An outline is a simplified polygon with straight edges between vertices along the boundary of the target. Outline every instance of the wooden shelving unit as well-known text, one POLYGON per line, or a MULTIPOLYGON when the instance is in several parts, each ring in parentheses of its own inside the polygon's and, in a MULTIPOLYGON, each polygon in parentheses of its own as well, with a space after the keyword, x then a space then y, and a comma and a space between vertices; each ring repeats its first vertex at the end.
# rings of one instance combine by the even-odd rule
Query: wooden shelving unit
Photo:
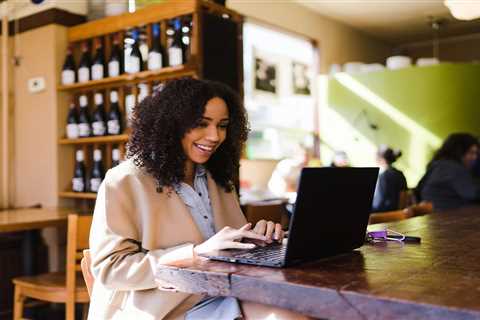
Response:
MULTIPOLYGON (((93 93, 103 93, 107 111, 109 107, 108 95, 111 90, 118 91, 120 110, 125 117, 125 96, 134 95, 136 102, 139 92, 138 84, 146 84, 151 91, 157 85, 170 80, 184 77, 203 78, 225 82, 243 95, 242 27, 243 17, 237 13, 224 7, 207 0, 167 0, 160 3, 151 5, 136 12, 97 20, 69 28, 67 32, 68 43, 74 48, 74 55, 78 63, 78 50, 82 42, 90 42, 95 38, 102 38, 106 59, 110 56, 113 34, 118 34, 123 45, 123 40, 129 29, 138 28, 143 30, 146 43, 150 46, 151 42, 150 25, 155 22, 160 24, 162 46, 167 49, 167 37, 166 32, 169 20, 188 16, 192 22, 187 62, 183 65, 172 67, 166 67, 153 71, 144 71, 133 74, 122 74, 118 76, 69 85, 58 85, 57 89, 63 108, 59 113, 59 118, 64 120, 69 101, 78 101, 79 95, 87 95, 91 105, 93 93)), ((126 153, 125 144, 128 140, 128 129, 119 135, 70 139, 62 138, 58 139, 59 149, 59 197, 63 199, 72 199, 84 208, 86 203, 92 206, 97 193, 85 193, 71 192, 71 179, 73 172, 75 150, 84 150, 86 160, 87 172, 92 161, 91 156, 94 148, 104 149, 104 165, 107 170, 111 165, 111 149, 117 145, 122 156, 126 153)), ((59 128, 59 137, 65 137, 64 122, 59 128)))

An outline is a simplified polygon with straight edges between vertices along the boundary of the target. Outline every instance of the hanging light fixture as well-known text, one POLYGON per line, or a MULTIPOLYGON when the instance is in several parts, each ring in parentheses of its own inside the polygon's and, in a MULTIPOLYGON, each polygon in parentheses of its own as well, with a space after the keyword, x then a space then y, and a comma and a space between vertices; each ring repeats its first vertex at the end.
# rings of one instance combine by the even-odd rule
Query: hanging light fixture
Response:
POLYGON ((463 20, 472 20, 480 17, 480 1, 470 0, 444 0, 444 4, 448 7, 451 13, 456 19, 463 20))

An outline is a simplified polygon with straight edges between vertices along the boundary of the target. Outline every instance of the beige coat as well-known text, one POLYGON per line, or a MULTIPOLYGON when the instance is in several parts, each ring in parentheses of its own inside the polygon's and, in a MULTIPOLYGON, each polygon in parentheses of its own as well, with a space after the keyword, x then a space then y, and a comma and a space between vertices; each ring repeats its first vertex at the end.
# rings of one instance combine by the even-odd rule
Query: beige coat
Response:
MULTIPOLYGON (((178 317, 198 300, 199 296, 176 292, 174 283, 167 283, 154 277, 156 267, 160 264, 193 256, 193 245, 204 241, 188 209, 178 195, 174 192, 157 193, 154 179, 133 164, 132 160, 128 160, 108 171, 98 194, 90 236, 90 245, 92 260, 92 267, 95 279, 90 306, 89 319, 169 319, 178 317)), ((208 174, 208 189, 213 211, 215 227, 217 231, 225 226, 240 227, 246 222, 238 204, 238 200, 234 192, 227 193, 214 182, 208 174)))

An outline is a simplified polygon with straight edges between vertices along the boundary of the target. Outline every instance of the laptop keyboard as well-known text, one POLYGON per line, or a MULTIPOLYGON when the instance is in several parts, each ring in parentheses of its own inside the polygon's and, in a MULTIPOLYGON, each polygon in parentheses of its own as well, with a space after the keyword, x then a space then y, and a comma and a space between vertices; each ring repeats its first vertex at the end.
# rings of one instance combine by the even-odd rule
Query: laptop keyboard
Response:
POLYGON ((278 243, 277 243, 262 247, 258 246, 255 248, 247 251, 243 250, 231 254, 236 258, 244 259, 261 261, 272 260, 283 260, 285 255, 286 250, 286 246, 278 243))

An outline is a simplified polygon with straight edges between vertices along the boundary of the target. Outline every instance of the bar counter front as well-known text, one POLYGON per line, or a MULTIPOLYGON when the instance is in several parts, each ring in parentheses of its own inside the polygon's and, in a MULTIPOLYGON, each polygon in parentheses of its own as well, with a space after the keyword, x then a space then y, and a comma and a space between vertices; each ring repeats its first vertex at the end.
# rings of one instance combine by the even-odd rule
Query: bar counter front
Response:
POLYGON ((350 253, 281 269, 211 261, 204 258, 180 261, 172 265, 159 267, 157 274, 175 284, 178 290, 185 292, 232 296, 244 300, 277 306, 310 316, 332 319, 480 319, 480 207, 470 207, 442 213, 436 213, 387 224, 369 226, 369 230, 386 226, 390 229, 408 235, 421 237, 421 244, 409 243, 399 243, 392 241, 367 244, 350 253))

